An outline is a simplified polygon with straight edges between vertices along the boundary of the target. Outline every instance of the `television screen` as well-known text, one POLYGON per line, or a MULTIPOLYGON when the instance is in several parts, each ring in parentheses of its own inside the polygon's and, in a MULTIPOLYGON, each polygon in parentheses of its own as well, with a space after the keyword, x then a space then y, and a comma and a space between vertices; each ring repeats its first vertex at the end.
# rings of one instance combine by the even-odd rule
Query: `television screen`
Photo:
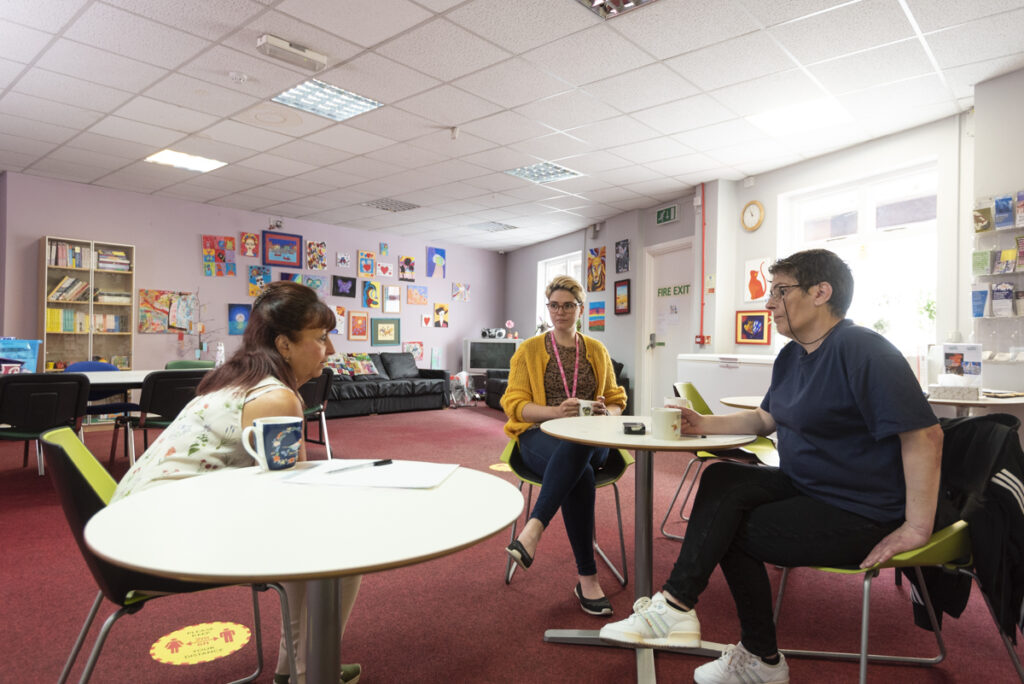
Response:
POLYGON ((511 339, 484 339, 474 340, 466 339, 464 344, 463 371, 480 373, 490 369, 501 369, 506 370, 510 368, 510 361, 521 340, 511 339))

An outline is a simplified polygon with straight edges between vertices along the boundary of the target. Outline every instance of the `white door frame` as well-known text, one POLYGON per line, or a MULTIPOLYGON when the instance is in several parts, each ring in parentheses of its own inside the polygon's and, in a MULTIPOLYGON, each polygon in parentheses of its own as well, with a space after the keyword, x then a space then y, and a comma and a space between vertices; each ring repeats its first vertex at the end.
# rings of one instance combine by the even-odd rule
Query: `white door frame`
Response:
POLYGON ((641 319, 641 323, 637 330, 636 343, 639 356, 638 375, 639 380, 634 391, 635 415, 649 415, 651 407, 649 394, 646 389, 651 386, 651 380, 653 372, 652 354, 646 349, 649 342, 649 336, 655 325, 654 314, 654 303, 656 295, 654 291, 653 275, 654 257, 682 249, 693 249, 695 239, 691 236, 645 247, 643 255, 643 266, 640 290, 644 294, 641 319))

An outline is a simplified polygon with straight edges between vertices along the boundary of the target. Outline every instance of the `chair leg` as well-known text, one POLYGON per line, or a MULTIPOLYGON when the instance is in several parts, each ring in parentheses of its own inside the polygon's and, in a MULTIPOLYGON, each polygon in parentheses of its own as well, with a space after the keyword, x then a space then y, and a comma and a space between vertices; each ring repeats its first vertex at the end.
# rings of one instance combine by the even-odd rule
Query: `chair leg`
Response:
POLYGON ((683 515, 683 510, 691 494, 701 470, 703 466, 703 459, 696 457, 688 463, 675 493, 667 509, 666 514, 661 524, 660 530, 664 537, 682 541, 684 537, 680 535, 673 534, 666 531, 665 526, 670 515, 675 506, 676 502, 683 487, 692 468, 696 465, 696 471, 680 507, 680 516, 684 521, 688 521, 688 517, 683 515))
POLYGON ((114 421, 109 460, 109 466, 113 466, 116 456, 118 434, 119 430, 123 428, 126 431, 125 448, 126 455, 128 450, 127 437, 127 428, 121 416, 117 416, 114 421))
POLYGON ((278 595, 280 603, 282 623, 289 667, 289 672, 296 672, 296 667, 293 636, 291 629, 290 606, 286 592, 281 584, 277 583, 266 583, 268 584, 253 585, 260 587, 260 591, 264 591, 268 588, 273 589, 278 595))
MULTIPOLYGON (((505 578, 506 585, 510 584, 512 578, 518 565, 509 556, 506 561, 505 578)), ((524 515, 528 519, 530 509, 531 511, 532 492, 533 486, 529 485, 526 504, 524 510, 524 515)), ((516 534, 518 523, 518 517, 513 523, 511 532, 510 543, 516 539, 516 534)), ((519 480, 519 491, 521 492, 525 481, 519 480)))
POLYGON ((29 440, 25 440, 23 447, 23 468, 27 466, 28 462, 29 448, 29 440))
POLYGON ((621 572, 611 561, 598 543, 596 533, 596 525, 594 535, 594 548, 596 552, 610 569, 623 588, 628 582, 628 568, 624 540, 619 493, 616 484, 612 482, 616 505, 616 511, 620 543, 620 549, 622 560, 622 568, 621 572))
POLYGON ((37 467, 39 476, 43 476, 45 474, 44 459, 42 451, 41 442, 37 439, 35 442, 37 462, 37 467))
MULTIPOLYGON (((130 423, 125 424, 125 430, 127 449, 127 453, 129 460, 130 467, 134 466, 136 459, 134 435, 133 429, 130 423)), ((143 428, 144 442, 144 448, 148 449, 148 445, 146 439, 147 431, 143 428)))
POLYGON ((251 590, 253 605, 253 613, 254 625, 253 629, 257 659, 257 666, 255 672, 244 678, 230 682, 230 684, 246 684, 253 681, 259 677, 263 669, 263 660, 262 635, 260 613, 258 598, 258 592, 262 590, 256 585, 252 585, 251 590))
POLYGON ((983 598, 988 611, 994 622, 1013 665, 1020 680, 1024 684, 1024 668, 1019 657, 1016 652, 1013 644, 1009 638, 1004 632, 999 623, 998 617, 986 593, 981 588, 980 580, 976 574, 965 568, 962 568, 957 571, 970 576, 983 598))
POLYGON ((122 616, 129 613, 135 612, 138 608, 133 609, 129 607, 121 607, 107 618, 102 627, 91 652, 88 660, 78 684, 87 684, 90 678, 106 639, 114 623, 122 616))
POLYGON ((103 592, 99 591, 75 642, 60 676, 57 684, 65 684, 72 669, 94 619, 103 600, 103 592))
POLYGON ((328 460, 333 459, 327 428, 325 412, 321 411, 320 414, 320 427, 321 437, 325 446, 328 460))

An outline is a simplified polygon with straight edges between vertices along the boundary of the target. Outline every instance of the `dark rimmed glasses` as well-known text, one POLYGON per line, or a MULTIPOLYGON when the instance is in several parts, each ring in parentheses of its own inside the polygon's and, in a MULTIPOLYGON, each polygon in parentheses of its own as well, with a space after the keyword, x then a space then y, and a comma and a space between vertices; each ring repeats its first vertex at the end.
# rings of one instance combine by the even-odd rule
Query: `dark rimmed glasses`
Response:
POLYGON ((573 313, 580 305, 576 302, 569 302, 562 304, 555 302, 548 302, 546 305, 550 313, 556 313, 560 311, 567 313, 573 313))

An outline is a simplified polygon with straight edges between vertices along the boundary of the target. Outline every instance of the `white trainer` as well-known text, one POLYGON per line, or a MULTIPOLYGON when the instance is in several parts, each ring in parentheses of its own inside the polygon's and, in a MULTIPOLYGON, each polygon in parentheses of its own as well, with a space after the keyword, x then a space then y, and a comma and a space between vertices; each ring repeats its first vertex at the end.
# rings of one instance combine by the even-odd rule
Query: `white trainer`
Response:
POLYGON ((600 631, 600 639, 621 643, 654 647, 694 648, 700 646, 701 641, 699 621, 694 610, 680 611, 669 605, 662 593, 658 592, 652 598, 642 597, 634 603, 632 615, 624 620, 605 625, 600 631))
POLYGON ((727 646, 719 659, 701 666, 694 671, 695 684, 789 684, 789 670, 784 656, 779 652, 780 662, 772 665, 766 663, 759 657, 752 654, 741 644, 727 646))

